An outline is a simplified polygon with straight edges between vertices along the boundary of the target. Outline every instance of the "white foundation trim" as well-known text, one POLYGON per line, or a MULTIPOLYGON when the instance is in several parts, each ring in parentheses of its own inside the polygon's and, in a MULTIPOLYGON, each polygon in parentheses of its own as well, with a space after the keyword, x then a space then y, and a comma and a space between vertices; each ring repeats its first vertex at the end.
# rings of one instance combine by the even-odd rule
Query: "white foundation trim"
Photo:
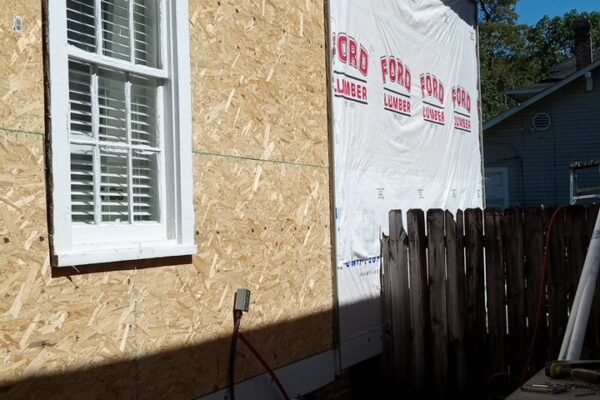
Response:
MULTIPOLYGON (((330 350, 277 369, 274 371, 289 395, 292 399, 311 392, 335 380, 335 358, 334 351, 330 350)), ((270 376, 266 373, 261 375, 239 383, 235 387, 236 400, 280 400, 283 398, 277 387, 271 380, 270 376)), ((217 392, 197 398, 196 400, 223 400, 227 399, 227 389, 223 389, 217 392)))
POLYGON ((341 361, 340 359, 341 369, 344 369, 378 355, 383 352, 383 344, 382 337, 383 333, 381 328, 376 328, 366 333, 341 342, 341 361))

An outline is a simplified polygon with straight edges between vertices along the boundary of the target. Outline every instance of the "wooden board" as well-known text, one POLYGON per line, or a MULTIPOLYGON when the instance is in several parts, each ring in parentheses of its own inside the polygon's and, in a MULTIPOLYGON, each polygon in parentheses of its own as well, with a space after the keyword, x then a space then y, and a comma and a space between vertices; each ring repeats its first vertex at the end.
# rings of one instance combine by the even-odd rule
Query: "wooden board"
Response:
POLYGON ((447 306, 446 263, 445 250, 445 230, 444 211, 440 209, 427 210, 427 229, 428 235, 427 246, 429 281, 429 305, 431 321, 432 352, 435 356, 432 374, 436 390, 435 397, 442 398, 447 389, 448 379, 448 329, 447 306))
POLYGON ((426 384, 431 372, 431 334, 427 274, 426 242, 424 214, 422 210, 413 209, 407 212, 407 223, 409 246, 410 301, 410 312, 412 347, 412 366, 413 384, 416 390, 415 397, 420 398, 426 398, 427 390, 433 389, 426 384))
POLYGON ((393 358, 393 363, 395 367, 394 384, 400 387, 406 386, 410 380, 411 362, 411 355, 410 300, 408 266, 408 238, 402 222, 402 211, 394 210, 389 213, 390 229, 389 245, 390 255, 390 262, 389 275, 387 279, 391 293, 390 299, 391 322, 393 358))
POLYGON ((471 338, 467 351, 467 363, 469 367, 469 393, 479 393, 485 385, 486 370, 480 366, 486 366, 484 349, 486 333, 485 322, 486 318, 484 284, 483 239, 483 230, 482 211, 478 209, 467 209, 464 214, 465 248, 466 282, 467 300, 466 298, 467 316, 466 337, 471 338))
POLYGON ((552 360, 558 358, 562 341, 568 320, 568 310, 567 285, 570 280, 569 276, 571 272, 566 269, 564 248, 565 244, 564 231, 564 209, 548 208, 548 230, 550 238, 547 251, 548 253, 547 288, 549 308, 552 312, 549 312, 549 356, 552 360), (552 219, 553 214, 555 216, 553 221, 552 219))
POLYGON ((503 230, 503 241, 505 248, 505 255, 507 290, 508 339, 508 362, 514 375, 522 376, 527 356, 520 350, 527 348, 527 327, 526 314, 525 291, 524 257, 523 214, 521 209, 512 208, 504 211, 502 224, 503 230))
POLYGON ((486 275, 487 303, 489 332, 488 351, 492 373, 506 372, 507 368, 506 359, 505 348, 506 317, 505 310, 506 301, 505 298, 505 281, 504 260, 502 236, 502 211, 498 209, 486 209, 484 215, 486 275))
MULTIPOLYGON (((194 184, 198 254, 189 265, 124 270, 51 278, 48 259, 43 162, 43 91, 40 2, 9 2, 0 9, 1 52, 5 61, 0 68, 0 124, 0 257, 0 344, 4 357, 0 376, 1 398, 60 398, 71 392, 83 398, 132 397, 190 399, 225 386, 233 294, 238 286, 252 289, 251 311, 244 318, 241 328, 274 369, 333 348, 332 275, 331 263, 324 32, 323 5, 315 1, 239 2, 225 0, 208 4, 190 0, 194 137, 194 184), (25 31, 19 34, 11 32, 13 16, 23 16, 25 31)), ((240 346, 237 377, 239 381, 263 373, 259 364, 240 346)))
POLYGON ((449 365, 454 367, 449 370, 449 381, 456 397, 464 393, 467 387, 467 361, 465 348, 466 342, 466 310, 464 255, 464 244, 463 240, 464 230, 463 212, 459 210, 455 219, 449 211, 445 212, 447 272, 448 316, 449 365))
POLYGON ((526 312, 528 323, 528 333, 527 340, 531 345, 534 334, 536 334, 533 350, 529 346, 527 351, 533 351, 530 364, 525 376, 530 376, 543 367, 547 358, 548 338, 547 321, 545 313, 537 310, 546 310, 545 287, 542 283, 542 276, 545 232, 544 211, 541 207, 524 208, 524 224, 525 228, 524 235, 527 239, 524 244, 525 254, 525 275, 527 290, 525 294, 526 312), (535 331, 536 322, 538 326, 537 335, 535 331), (541 294, 541 306, 539 304, 541 294))
MULTIPOLYGON (((564 237, 566 257, 565 262, 565 266, 568 272, 568 279, 565 283, 567 292, 567 298, 569 310, 571 310, 584 262, 585 256, 585 250, 589 242, 589 238, 586 231, 585 208, 581 206, 573 206, 565 209, 564 229, 565 233, 564 237)), ((590 359, 591 354, 597 353, 593 347, 585 344, 591 344, 592 340, 586 340, 582 350, 582 359, 590 359)), ((593 317, 588 321, 588 325, 594 324, 593 317)))
POLYGON ((381 293, 382 309, 382 335, 383 353, 382 357, 383 371, 383 377, 385 384, 390 386, 394 385, 395 379, 394 341, 394 335, 392 325, 393 321, 392 298, 392 286, 393 282, 390 278, 390 272, 394 267, 392 265, 392 257, 390 249, 390 237, 384 234, 381 239, 381 248, 382 266, 380 270, 381 293))

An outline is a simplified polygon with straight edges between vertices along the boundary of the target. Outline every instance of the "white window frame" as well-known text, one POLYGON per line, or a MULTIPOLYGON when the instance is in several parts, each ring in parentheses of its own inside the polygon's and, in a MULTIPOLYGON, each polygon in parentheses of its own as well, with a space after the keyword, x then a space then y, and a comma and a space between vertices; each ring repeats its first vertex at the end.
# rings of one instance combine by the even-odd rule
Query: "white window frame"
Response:
MULTIPOLYGON (((44 4, 46 20, 46 89, 47 118, 46 133, 47 176, 49 196, 49 221, 51 260, 53 266, 57 267, 104 263, 142 259, 195 255, 197 250, 194 240, 194 212, 193 205, 191 100, 188 7, 187 0, 159 0, 161 69, 117 60, 98 54, 87 52, 68 43, 66 1, 45 0, 44 4), (157 123, 163 156, 158 168, 164 168, 163 181, 159 181, 160 213, 161 222, 126 224, 120 226, 107 224, 79 226, 71 221, 71 196, 69 120, 69 70, 68 63, 70 59, 90 62, 96 65, 116 68, 140 75, 162 79, 164 84, 157 94, 157 102, 165 105, 157 123)), ((101 42, 97 40, 96 45, 101 47, 101 42)))

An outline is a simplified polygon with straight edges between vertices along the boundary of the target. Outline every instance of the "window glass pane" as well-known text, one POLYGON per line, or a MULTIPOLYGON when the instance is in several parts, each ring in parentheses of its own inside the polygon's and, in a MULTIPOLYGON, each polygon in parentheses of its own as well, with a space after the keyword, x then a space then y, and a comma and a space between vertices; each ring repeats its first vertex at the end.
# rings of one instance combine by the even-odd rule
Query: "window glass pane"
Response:
POLYGON ((135 57, 135 63, 154 67, 158 67, 158 17, 156 0, 134 0, 134 35, 135 57))
POLYGON ((132 144, 137 145, 141 145, 156 146, 158 142, 157 138, 156 121, 156 95, 157 85, 155 80, 151 80, 139 77, 133 77, 131 81, 131 134, 132 144))
POLYGON ((102 68, 98 68, 98 95, 99 117, 99 139, 102 141, 127 142, 127 127, 126 112, 125 89, 125 73, 102 68))
POLYGON ((94 189, 93 162, 94 146, 71 145, 71 214, 73 222, 84 223, 90 224, 94 223, 94 189))
MULTIPOLYGON (((90 224, 105 223, 160 222, 159 186, 159 162, 162 152, 158 135, 157 96, 159 81, 127 73, 114 68, 102 67, 72 60, 69 64, 69 90, 71 158, 71 205, 73 222, 90 224), (91 140, 98 139, 101 145, 74 144, 83 139, 91 140)), ((69 43, 90 52, 96 52, 97 47, 95 27, 96 19, 100 19, 102 41, 101 50, 102 55, 129 61, 133 58, 137 64, 158 67, 158 36, 159 32, 158 9, 159 0, 71 0, 67 0, 68 32, 69 43), (99 16, 94 13, 96 5, 102 10, 99 16), (133 32, 129 29, 132 22, 133 32)))
POLYGON ((125 0, 101 0, 102 18, 103 50, 103 54, 107 56, 130 61, 130 43, 129 20, 129 1, 125 0))
POLYGON ((71 61, 69 64, 69 96, 70 118, 70 133, 71 137, 83 137, 89 139, 93 137, 92 126, 92 112, 91 89, 91 79, 90 66, 71 61))
POLYGON ((102 222, 118 222, 129 223, 128 181, 128 150, 119 150, 112 148, 102 147, 100 150, 100 184, 101 216, 102 222))
POLYGON ((503 208, 508 206, 507 189, 507 175, 505 170, 486 170, 485 173, 486 202, 488 207, 496 207, 503 208))
POLYGON ((95 17, 94 0, 67 0, 67 34, 69 43, 84 50, 92 52, 96 52, 95 21, 95 17))
POLYGON ((158 185, 157 172, 158 168, 157 164, 158 154, 155 152, 133 150, 132 156, 133 184, 133 203, 134 221, 159 221, 158 209, 158 185))

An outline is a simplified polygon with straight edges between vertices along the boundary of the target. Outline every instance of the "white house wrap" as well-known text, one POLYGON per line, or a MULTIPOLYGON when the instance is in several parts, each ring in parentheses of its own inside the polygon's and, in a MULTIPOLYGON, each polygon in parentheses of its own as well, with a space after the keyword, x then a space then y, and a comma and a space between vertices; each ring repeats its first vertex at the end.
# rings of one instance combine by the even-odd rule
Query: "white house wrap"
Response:
POLYGON ((482 192, 476 16, 475 2, 468 0, 443 1, 437 0, 331 0, 330 5, 331 75, 334 164, 337 287, 340 316, 341 364, 347 366, 378 353, 381 349, 380 332, 380 233, 387 231, 388 212, 392 209, 429 208, 455 209, 482 206, 482 192))

